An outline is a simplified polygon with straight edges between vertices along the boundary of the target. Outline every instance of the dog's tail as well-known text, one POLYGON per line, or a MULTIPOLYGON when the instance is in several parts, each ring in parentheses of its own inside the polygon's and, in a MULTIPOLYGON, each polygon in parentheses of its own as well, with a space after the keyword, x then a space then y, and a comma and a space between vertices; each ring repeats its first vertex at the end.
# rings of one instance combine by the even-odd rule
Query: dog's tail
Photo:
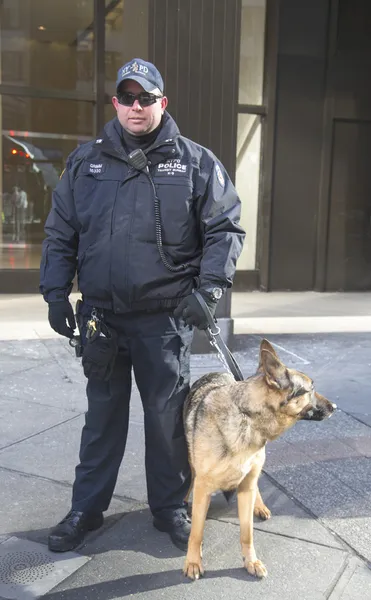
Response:
POLYGON ((234 490, 224 491, 222 492, 227 502, 229 503, 235 499, 237 491, 236 489, 234 490))

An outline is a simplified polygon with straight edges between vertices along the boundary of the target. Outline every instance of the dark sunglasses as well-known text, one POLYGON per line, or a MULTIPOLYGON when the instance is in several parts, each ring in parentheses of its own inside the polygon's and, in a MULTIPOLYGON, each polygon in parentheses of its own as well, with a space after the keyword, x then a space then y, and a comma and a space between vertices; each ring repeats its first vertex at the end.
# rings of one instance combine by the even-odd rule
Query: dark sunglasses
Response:
POLYGON ((138 94, 136 94, 129 92, 124 91, 117 94, 118 101, 121 105, 128 106, 132 106, 137 99, 141 107, 147 107, 154 104, 158 100, 164 96, 158 96, 154 94, 146 92, 142 92, 138 94))

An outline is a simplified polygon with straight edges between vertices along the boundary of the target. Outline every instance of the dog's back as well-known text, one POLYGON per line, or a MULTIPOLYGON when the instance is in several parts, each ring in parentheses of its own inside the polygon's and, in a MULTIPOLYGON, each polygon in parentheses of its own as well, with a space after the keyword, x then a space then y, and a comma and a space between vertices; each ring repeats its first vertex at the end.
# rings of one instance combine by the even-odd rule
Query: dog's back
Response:
POLYGON ((229 373, 210 373, 203 376, 193 383, 184 405, 183 414, 185 427, 189 430, 195 430, 197 418, 197 413, 200 409, 200 406, 205 398, 213 389, 220 388, 225 385, 229 385, 234 382, 234 377, 229 373))

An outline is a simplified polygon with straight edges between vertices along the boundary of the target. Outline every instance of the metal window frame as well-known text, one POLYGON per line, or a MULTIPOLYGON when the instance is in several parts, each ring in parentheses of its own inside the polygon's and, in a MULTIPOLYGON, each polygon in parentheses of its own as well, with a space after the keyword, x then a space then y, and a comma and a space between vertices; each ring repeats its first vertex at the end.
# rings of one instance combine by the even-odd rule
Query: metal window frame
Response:
POLYGON ((259 105, 243 104, 239 104, 238 106, 237 113, 240 114, 244 114, 259 115, 264 118, 267 114, 267 109, 265 105, 259 105))
POLYGON ((261 291, 269 291, 270 283, 270 257, 273 190, 273 180, 275 156, 276 99, 278 51, 280 0, 267 0, 266 7, 265 42, 263 83, 263 104, 265 112, 262 116, 262 128, 261 153, 259 203, 258 210, 256 267, 259 272, 259 287, 261 291))
POLYGON ((277 62, 278 52, 278 24, 280 5, 280 0, 266 0, 264 55, 263 78, 263 103, 258 105, 246 104, 239 104, 237 108, 237 115, 246 114, 260 116, 261 132, 260 167, 258 205, 255 269, 259 276, 258 287, 263 291, 269 291, 270 248, 271 232, 272 192, 274 157, 275 117, 276 93, 277 62))

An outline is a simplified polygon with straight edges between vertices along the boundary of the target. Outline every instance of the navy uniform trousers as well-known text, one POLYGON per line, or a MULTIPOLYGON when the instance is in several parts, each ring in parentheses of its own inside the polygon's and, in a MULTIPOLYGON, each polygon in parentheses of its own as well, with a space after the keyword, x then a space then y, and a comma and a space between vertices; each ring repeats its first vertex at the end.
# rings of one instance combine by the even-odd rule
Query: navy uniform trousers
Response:
MULTIPOLYGON (((190 487, 191 479, 186 442, 184 433, 182 411, 185 399, 189 391, 190 377, 190 350, 192 339, 192 330, 182 319, 176 318, 170 312, 142 313, 119 315, 104 310, 104 322, 119 334, 119 351, 112 377, 106 382, 90 378, 87 384, 88 408, 82 433, 80 452, 80 463, 76 468, 76 476, 73 488, 72 510, 95 513, 107 510, 113 495, 120 465, 124 455, 129 423, 129 409, 133 371, 143 404, 145 435, 145 461, 148 501, 151 513, 166 516, 167 511, 176 511, 185 507, 184 499, 190 487)), ((82 312, 88 320, 90 312, 85 305, 82 312)))

